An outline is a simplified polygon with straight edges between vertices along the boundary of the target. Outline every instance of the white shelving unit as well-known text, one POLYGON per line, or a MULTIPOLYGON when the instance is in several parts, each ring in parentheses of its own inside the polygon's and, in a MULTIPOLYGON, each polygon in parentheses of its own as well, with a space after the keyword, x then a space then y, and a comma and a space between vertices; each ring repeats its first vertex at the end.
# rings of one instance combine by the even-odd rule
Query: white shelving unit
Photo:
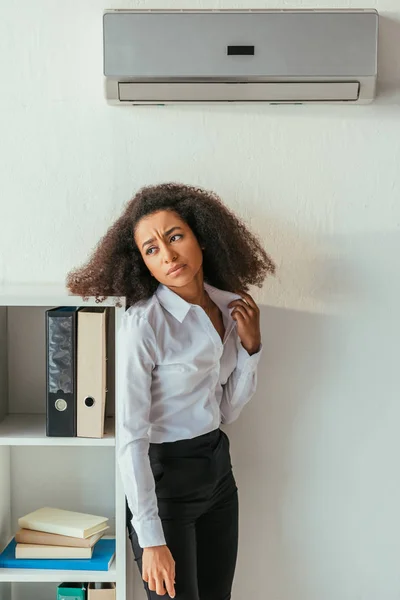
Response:
MULTIPOLYGON (((2 551, 15 534, 19 517, 42 506, 50 506, 108 516, 110 527, 109 534, 116 537, 116 556, 108 571, 90 571, 30 569, 0 569, 0 600, 56 599, 57 584, 68 581, 116 582, 117 600, 127 600, 126 581, 127 538, 125 520, 125 497, 116 461, 115 444, 115 405, 118 401, 118 390, 114 376, 111 380, 111 389, 107 408, 106 435, 103 439, 46 437, 46 384, 45 309, 61 306, 98 306, 93 297, 86 300, 70 294, 63 287, 38 285, 0 287, 0 550, 2 551)), ((114 375, 118 358, 114 342, 124 308, 116 306, 118 300, 124 305, 124 298, 109 298, 101 305, 111 307, 110 330, 109 367, 114 375)))

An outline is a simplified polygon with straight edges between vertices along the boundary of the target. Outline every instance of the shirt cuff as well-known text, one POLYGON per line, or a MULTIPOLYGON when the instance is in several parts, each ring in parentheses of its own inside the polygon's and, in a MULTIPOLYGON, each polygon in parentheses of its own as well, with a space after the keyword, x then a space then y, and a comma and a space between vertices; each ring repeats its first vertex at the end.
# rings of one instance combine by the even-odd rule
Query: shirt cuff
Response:
POLYGON ((166 543, 163 530, 162 524, 160 519, 155 519, 144 521, 136 522, 133 518, 131 522, 133 527, 137 534, 140 547, 142 548, 165 545, 166 543))
POLYGON ((241 371, 246 368, 252 370, 256 368, 260 359, 262 352, 262 343, 258 352, 251 355, 246 351, 239 339, 238 344, 238 351, 237 368, 241 371))

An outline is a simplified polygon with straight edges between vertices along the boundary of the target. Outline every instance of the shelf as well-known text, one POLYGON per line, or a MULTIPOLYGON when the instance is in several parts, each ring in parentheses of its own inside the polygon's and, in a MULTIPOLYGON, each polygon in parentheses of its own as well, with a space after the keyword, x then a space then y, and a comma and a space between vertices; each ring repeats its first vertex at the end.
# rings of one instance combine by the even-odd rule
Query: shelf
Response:
POLYGON ((7 537, 16 529, 19 517, 43 506, 53 506, 85 513, 104 515, 109 519, 110 531, 116 539, 116 554, 108 571, 86 570, 90 564, 83 565, 85 570, 75 570, 70 562, 55 563, 55 569, 43 569, 39 563, 33 563, 33 569, 17 568, 19 564, 11 564, 12 568, 0 568, 0 600, 27 600, 32 597, 49 600, 54 597, 55 589, 60 582, 90 581, 95 582, 114 582, 117 588, 116 600, 126 600, 126 525, 125 496, 117 462, 116 451, 115 411, 118 405, 116 391, 116 333, 124 310, 125 298, 109 297, 99 305, 93 296, 87 299, 71 294, 62 284, 22 284, 0 285, 0 552, 7 544, 7 537), (108 347, 107 378, 107 414, 104 438, 46 437, 47 388, 46 365, 46 331, 45 310, 56 306, 97 307, 109 307, 107 338, 108 347))
POLYGON ((0 582, 65 582, 85 581, 98 582, 116 582, 116 564, 115 557, 108 571, 94 571, 72 570, 59 570, 37 569, 12 569, 0 568, 0 582))
POLYGON ((108 431, 103 438, 60 437, 46 437, 46 414, 14 414, 7 415, 0 424, 0 445, 18 445, 23 446, 27 445, 44 446, 115 446, 114 427, 114 419, 106 419, 106 431, 108 431))
MULTIPOLYGON (((6 284, 0 285, 0 306, 86 306, 97 305, 94 297, 90 297, 84 301, 81 296, 71 294, 67 288, 61 284, 55 284, 37 283, 35 284, 6 284)), ((122 297, 109 296, 100 306, 116 306, 118 301, 124 306, 126 298, 122 297)))

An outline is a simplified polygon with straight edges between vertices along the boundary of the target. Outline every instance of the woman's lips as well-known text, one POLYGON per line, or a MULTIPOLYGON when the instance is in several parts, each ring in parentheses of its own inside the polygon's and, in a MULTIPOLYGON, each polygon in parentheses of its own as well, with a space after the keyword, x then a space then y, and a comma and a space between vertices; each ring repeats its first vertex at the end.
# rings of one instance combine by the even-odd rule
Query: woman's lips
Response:
POLYGON ((167 272, 167 275, 174 277, 180 275, 180 274, 186 266, 187 265, 177 265, 171 269, 167 272))

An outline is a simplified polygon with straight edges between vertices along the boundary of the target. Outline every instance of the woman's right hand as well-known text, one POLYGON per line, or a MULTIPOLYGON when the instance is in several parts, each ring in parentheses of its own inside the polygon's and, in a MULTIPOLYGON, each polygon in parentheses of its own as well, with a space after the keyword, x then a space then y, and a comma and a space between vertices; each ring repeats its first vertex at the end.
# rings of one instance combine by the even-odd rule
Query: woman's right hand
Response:
POLYGON ((167 546, 162 546, 148 547, 143 549, 142 566, 142 576, 144 581, 148 583, 149 589, 161 596, 167 593, 171 598, 175 598, 175 562, 167 546))

